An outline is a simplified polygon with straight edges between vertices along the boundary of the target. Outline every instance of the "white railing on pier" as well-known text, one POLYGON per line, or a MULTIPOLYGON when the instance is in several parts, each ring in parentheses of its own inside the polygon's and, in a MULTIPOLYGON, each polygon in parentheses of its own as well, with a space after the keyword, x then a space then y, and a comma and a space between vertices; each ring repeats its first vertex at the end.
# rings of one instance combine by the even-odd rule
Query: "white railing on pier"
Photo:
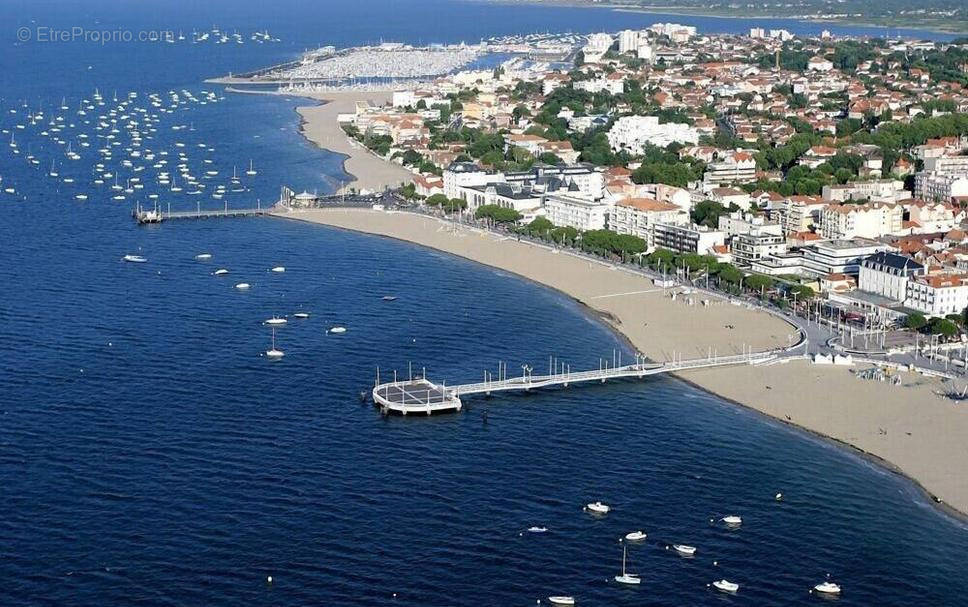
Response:
POLYGON ((449 394, 459 397, 466 395, 512 390, 524 390, 576 383, 625 378, 640 378, 651 375, 695 369, 744 364, 756 364, 771 361, 777 357, 771 352, 746 354, 671 361, 664 363, 642 363, 577 372, 564 372, 547 375, 536 375, 528 374, 500 380, 493 380, 451 386, 446 389, 449 394))
POLYGON ((413 379, 378 384, 374 389, 373 393, 387 399, 391 388, 407 388, 411 396, 419 394, 418 401, 410 404, 394 403, 397 408, 418 410, 436 404, 459 402, 459 397, 476 394, 489 394, 493 392, 517 390, 529 390, 554 386, 597 381, 603 382, 610 379, 637 378, 672 372, 745 364, 762 364, 779 359, 775 352, 761 352, 727 356, 715 356, 686 360, 676 360, 663 363, 649 363, 639 362, 635 364, 576 372, 567 371, 548 375, 535 375, 528 373, 515 377, 449 386, 440 386, 427 382, 425 387, 415 388, 413 379))

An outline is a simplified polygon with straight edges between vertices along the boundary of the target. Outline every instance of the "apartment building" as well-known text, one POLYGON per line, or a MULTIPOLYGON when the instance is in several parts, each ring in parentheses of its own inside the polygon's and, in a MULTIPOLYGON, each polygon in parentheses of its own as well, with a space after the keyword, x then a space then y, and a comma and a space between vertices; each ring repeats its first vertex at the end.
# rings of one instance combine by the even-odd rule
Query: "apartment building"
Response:
POLYGON ((725 245, 725 235, 722 231, 705 228, 694 225, 681 225, 662 223, 653 224, 653 242, 655 247, 670 250, 677 253, 688 253, 711 254, 714 247, 725 245))
POLYGON ((624 149, 634 154, 641 154, 648 143, 663 148, 672 143, 691 144, 697 144, 699 137, 698 131, 687 124, 675 123, 660 124, 657 116, 624 116, 617 120, 607 134, 608 141, 612 149, 616 151, 624 149))
POLYGON ((608 203, 562 194, 551 194, 544 198, 545 211, 547 219, 557 226, 566 227, 572 227, 582 231, 604 229, 607 224, 607 219, 612 206, 608 203))
POLYGON ((689 215, 682 211, 677 205, 648 198, 627 198, 616 203, 609 213, 608 224, 609 229, 621 234, 629 234, 644 239, 651 250, 654 246, 653 226, 658 223, 673 225, 685 225, 689 223, 689 215))
POLYGON ((857 237, 870 238, 876 238, 886 235, 900 233, 902 229, 903 209, 900 205, 885 203, 868 203, 869 204, 830 205, 822 209, 820 213, 820 233, 824 238, 833 239, 849 239, 857 237))
POLYGON ((968 305, 968 275, 962 274, 950 274, 948 275, 929 275, 919 276, 911 280, 908 289, 907 305, 912 308, 930 316, 941 316, 962 313, 968 305))
POLYGON ((903 303, 907 300, 909 283, 913 278, 925 274, 925 267, 907 256, 889 252, 878 252, 861 261, 858 276, 858 288, 863 291, 876 294, 903 303))

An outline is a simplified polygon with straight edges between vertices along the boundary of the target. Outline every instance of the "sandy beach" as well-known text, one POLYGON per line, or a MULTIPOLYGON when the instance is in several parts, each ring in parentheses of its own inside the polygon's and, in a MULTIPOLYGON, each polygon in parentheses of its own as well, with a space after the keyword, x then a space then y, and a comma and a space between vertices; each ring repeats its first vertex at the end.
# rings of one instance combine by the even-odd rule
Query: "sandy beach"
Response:
POLYGON ((411 180, 412 174, 401 166, 383 160, 373 154, 360 144, 350 139, 337 123, 337 115, 354 112, 356 101, 371 101, 377 104, 385 104, 390 98, 391 93, 387 91, 368 92, 358 91, 339 91, 304 95, 326 103, 319 105, 298 107, 297 111, 303 119, 301 130, 306 138, 320 147, 347 156, 344 165, 345 171, 355 178, 350 187, 375 191, 381 191, 387 187, 396 187, 411 180))
MULTIPOLYGON (((284 217, 409 241, 507 271, 558 290, 590 307, 637 349, 654 360, 666 360, 679 355, 686 359, 703 356, 712 351, 719 354, 741 353, 744 347, 762 350, 787 346, 793 327, 769 313, 715 299, 689 303, 682 297, 672 300, 669 291, 658 288, 648 279, 564 253, 467 228, 454 231, 453 224, 420 215, 353 209, 320 209, 286 213, 284 217)), ((968 460, 968 410, 935 395, 941 381, 904 372, 902 386, 858 379, 845 367, 814 365, 804 360, 793 360, 768 366, 721 368, 683 373, 680 377, 721 397, 854 448, 909 477, 955 512, 968 513, 968 476, 964 473, 968 460)))

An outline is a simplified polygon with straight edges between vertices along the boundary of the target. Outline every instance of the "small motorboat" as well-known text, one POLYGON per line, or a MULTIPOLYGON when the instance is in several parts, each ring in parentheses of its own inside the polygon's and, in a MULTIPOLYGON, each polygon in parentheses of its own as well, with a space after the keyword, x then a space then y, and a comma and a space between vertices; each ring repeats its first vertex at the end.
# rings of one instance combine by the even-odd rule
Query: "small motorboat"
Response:
POLYGON ((545 533, 549 530, 545 527, 541 526, 532 526, 527 529, 527 532, 532 533, 545 533))
POLYGON ((243 290, 251 288, 249 283, 246 283, 242 282, 244 283, 239 283, 235 285, 235 288, 238 289, 243 290))
POLYGON ((626 534, 624 538, 628 541, 636 542, 646 540, 647 534, 639 530, 640 531, 634 531, 626 534))
POLYGON ((148 261, 145 257, 138 255, 133 255, 129 254, 123 256, 123 261, 127 262, 136 263, 145 263, 148 261))
POLYGON ((575 605, 575 599, 571 596, 549 596, 548 599, 552 604, 557 605, 575 605))
POLYGON ((283 318, 275 317, 275 316, 265 321, 264 320, 264 324, 272 326, 275 326, 287 324, 287 319, 283 318))
POLYGON ((610 511, 610 507, 600 501, 596 501, 585 505, 584 509, 595 514, 606 514, 610 511))
POLYGON ((229 270, 222 268, 215 270, 212 275, 218 276, 225 275, 229 273, 229 270))
POLYGON ((742 524, 742 518, 739 516, 733 515, 729 515, 721 518, 722 522, 728 525, 733 526, 737 526, 742 524))
POLYGON ((778 492, 774 497, 775 501, 782 501, 783 497, 783 494, 778 492))
POLYGON ((730 593, 735 593, 739 588, 739 584, 728 581, 724 579, 722 579, 712 583, 712 586, 722 591, 730 593))
POLYGON ((383 296, 382 299, 384 301, 391 302, 389 301, 394 301, 398 298, 395 296, 391 296, 387 295, 389 296, 383 296))
POLYGON ((309 318, 310 314, 306 312, 298 312, 293 314, 293 317, 296 318, 301 319, 305 319, 309 318))
POLYGON ((209 253, 200 253, 195 256, 196 261, 197 260, 208 260, 212 258, 212 255, 209 253))
POLYGON ((347 329, 345 327, 339 326, 334 326, 328 330, 329 333, 340 334, 345 333, 347 329))
POLYGON ((277 273, 284 273, 286 270, 286 268, 282 266, 278 266, 271 268, 271 271, 277 273))
POLYGON ((696 552, 696 547, 692 546, 677 544, 675 544, 671 547, 679 553, 683 555, 689 556, 693 556, 696 552))
POLYGON ((814 586, 814 590, 820 593, 829 594, 841 594, 841 587, 837 584, 829 581, 825 581, 814 586))

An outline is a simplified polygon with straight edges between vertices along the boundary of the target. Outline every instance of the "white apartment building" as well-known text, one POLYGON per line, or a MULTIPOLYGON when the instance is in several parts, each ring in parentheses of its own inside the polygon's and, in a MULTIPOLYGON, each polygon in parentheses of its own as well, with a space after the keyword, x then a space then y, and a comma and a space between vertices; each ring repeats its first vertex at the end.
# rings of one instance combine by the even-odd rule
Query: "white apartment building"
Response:
POLYGON ((711 254, 715 246, 724 246, 725 236, 722 231, 709 229, 694 225, 684 225, 657 223, 653 225, 653 243, 655 247, 670 250, 677 253, 688 253, 711 254))
POLYGON ((704 183, 708 185, 722 185, 736 183, 751 183, 756 181, 756 163, 754 157, 748 152, 735 151, 726 153, 719 159, 707 165, 703 178, 704 183))
POLYGON ((961 175, 932 172, 918 172, 915 177, 915 197, 926 200, 947 201, 954 197, 968 196, 968 174, 961 175))
POLYGON ((924 170, 928 172, 936 172, 968 175, 968 156, 955 156, 943 155, 936 157, 929 157, 924 159, 924 170))
POLYGON ((634 154, 642 154, 646 144, 650 144, 663 147, 675 142, 686 144, 698 144, 699 135, 697 130, 687 124, 675 123, 660 124, 657 116, 624 116, 617 120, 607 134, 608 141, 612 149, 616 151, 624 149, 634 154))
POLYGON ((613 95, 617 95, 624 92, 624 77, 618 73, 612 73, 600 78, 581 81, 574 83, 574 88, 578 90, 583 90, 591 93, 595 93, 605 91, 613 95))
POLYGON ((545 197, 544 203, 545 209, 545 216, 555 225, 561 227, 572 227, 582 231, 604 229, 607 224, 607 218, 612 206, 608 203, 562 194, 553 194, 545 197))
POLYGON ((760 260, 782 254, 787 251, 786 239, 781 235, 757 231, 736 235, 730 242, 730 250, 735 264, 743 267, 747 267, 760 260))
POLYGON ((818 242, 804 247, 795 253, 780 254, 753 262, 750 267, 754 272, 771 275, 791 274, 816 278, 824 277, 830 274, 858 274, 861 261, 877 252, 889 249, 887 245, 881 243, 863 239, 839 240, 818 242))
POLYGON ((911 279, 917 276, 925 274, 925 267, 913 260, 905 256, 889 252, 879 252, 861 261, 858 278, 858 288, 863 291, 876 294, 899 302, 904 303, 908 296, 908 289, 911 279))
POLYGON ((916 231, 922 233, 946 232, 956 227, 963 213, 952 205, 948 203, 921 201, 914 201, 906 206, 910 220, 919 226, 916 231))
POLYGON ((476 164, 468 162, 469 163, 455 163, 449 166, 443 173, 443 192, 449 199, 458 198, 462 187, 480 186, 493 181, 503 181, 503 179, 496 180, 494 174, 490 174, 476 164))
POLYGON ((756 233, 783 236, 783 228, 781 224, 768 221, 764 217, 756 215, 752 215, 737 211, 727 215, 720 215, 718 222, 718 229, 724 232, 727 239, 729 239, 739 235, 756 233))
POLYGON ((394 91, 392 95, 392 105, 395 107, 411 107, 416 106, 417 101, 415 91, 394 91))
POLYGON ((911 198, 911 193, 904 189, 904 181, 888 179, 861 181, 850 182, 842 185, 824 186, 822 190, 822 196, 824 200, 835 202, 843 202, 849 200, 866 200, 885 202, 897 202, 911 198))
POLYGON ((648 44, 640 44, 637 49, 636 53, 638 58, 644 61, 651 63, 654 59, 655 54, 652 46, 648 44))
POLYGON ((867 204, 829 205, 820 211, 820 232, 821 236, 828 239, 874 238, 902 232, 903 206, 886 203, 869 203, 867 204))
POLYGON ((688 26, 672 23, 655 23, 647 29, 660 35, 666 35, 674 42, 680 43, 687 42, 690 38, 695 36, 697 32, 696 26, 688 26))
POLYGON ((919 276, 911 280, 908 289, 907 306, 931 316, 944 316, 950 314, 961 313, 968 305, 968 275, 960 274, 950 275, 931 275, 919 276))
POLYGON ((639 44, 640 35, 639 31, 631 30, 624 30, 619 33, 619 53, 629 53, 637 51, 639 44))
POLYGON ((819 226, 821 210, 829 206, 828 202, 810 196, 792 196, 784 201, 782 213, 782 221, 785 234, 794 234, 807 231, 813 226, 819 226))
POLYGON ((661 223, 673 225, 685 225, 689 223, 689 216, 674 204, 647 198, 627 198, 616 203, 610 212, 608 220, 608 228, 620 234, 628 234, 636 236, 645 240, 650 250, 654 247, 653 226, 657 223, 661 223))

